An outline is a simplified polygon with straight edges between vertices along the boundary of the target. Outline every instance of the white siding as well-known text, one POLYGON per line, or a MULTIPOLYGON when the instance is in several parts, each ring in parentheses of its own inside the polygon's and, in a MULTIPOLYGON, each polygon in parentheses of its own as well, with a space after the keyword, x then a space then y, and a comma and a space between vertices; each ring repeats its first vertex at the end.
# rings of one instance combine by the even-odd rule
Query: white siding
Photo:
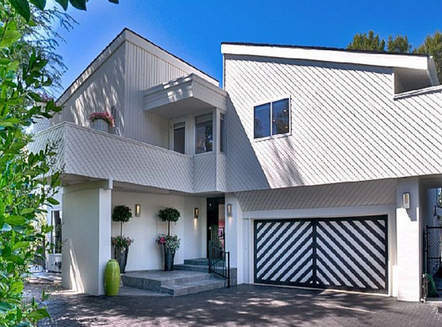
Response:
POLYGON ((323 184, 431 174, 442 173, 442 149, 435 146, 442 138, 442 130, 439 125, 442 118, 441 92, 397 100, 393 100, 393 78, 392 69, 354 65, 284 59, 225 55, 225 89, 229 93, 232 105, 226 117, 228 129, 227 138, 228 159, 227 176, 229 191, 233 191, 323 184), (261 141, 253 140, 253 105, 288 96, 291 97, 292 132, 290 136, 261 141))
MULTIPOLYGON (((128 222, 123 224, 123 234, 133 239, 134 241, 129 250, 128 261, 126 269, 128 271, 152 269, 163 269, 163 255, 160 247, 154 242, 159 234, 167 234, 167 223, 162 221, 158 217, 158 211, 167 207, 173 207, 180 211, 181 217, 176 223, 171 223, 171 234, 176 235, 180 238, 181 243, 179 248, 176 253, 175 260, 176 264, 183 263, 184 259, 204 257, 206 253, 206 198, 174 195, 165 195, 150 193, 137 193, 112 191, 112 207, 119 205, 126 205, 133 209, 136 203, 141 204, 141 213, 140 217, 134 217, 128 222), (193 212, 194 208, 200 208, 200 215, 198 219, 193 219, 193 212)), ((120 234, 120 224, 112 221, 112 235, 116 236, 120 234)))
POLYGON ((90 127, 89 115, 94 112, 102 112, 107 111, 110 113, 116 112, 116 119, 117 133, 119 133, 119 128, 124 122, 123 118, 120 114, 124 104, 125 72, 125 52, 123 42, 119 47, 113 50, 114 52, 97 66, 87 77, 80 78, 82 84, 75 83, 75 92, 68 89, 58 102, 63 106, 62 112, 52 119, 54 123, 65 121, 73 122, 81 126, 90 127))
POLYGON ((321 208, 349 207, 366 206, 395 205, 396 180, 381 180, 374 181, 314 186, 310 186, 286 189, 268 190, 241 192, 235 193, 243 211, 274 210, 304 209, 321 208))

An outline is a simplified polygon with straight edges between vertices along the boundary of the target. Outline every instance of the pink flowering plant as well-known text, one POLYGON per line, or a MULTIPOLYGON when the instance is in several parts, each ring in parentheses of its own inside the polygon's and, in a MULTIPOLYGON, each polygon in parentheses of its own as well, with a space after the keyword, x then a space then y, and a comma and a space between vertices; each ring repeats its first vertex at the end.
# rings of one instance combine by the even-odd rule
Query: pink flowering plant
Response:
POLYGON ((112 244, 115 248, 122 249, 127 249, 133 242, 134 241, 130 238, 125 236, 117 236, 111 238, 112 242, 112 244))
POLYGON ((162 234, 157 237, 156 242, 159 245, 174 252, 179 248, 180 244, 180 239, 175 235, 168 235, 162 234))
POLYGON ((115 122, 114 118, 110 113, 106 112, 95 112, 91 114, 90 113, 89 120, 92 121, 92 122, 99 119, 102 120, 106 121, 111 127, 115 127, 115 122))

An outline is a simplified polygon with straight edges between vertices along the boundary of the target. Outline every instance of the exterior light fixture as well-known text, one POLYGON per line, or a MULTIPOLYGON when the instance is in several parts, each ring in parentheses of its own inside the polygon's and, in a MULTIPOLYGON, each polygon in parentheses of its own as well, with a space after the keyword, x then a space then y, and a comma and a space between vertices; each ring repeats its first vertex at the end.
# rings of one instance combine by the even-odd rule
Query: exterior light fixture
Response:
POLYGON ((410 209, 410 193, 408 192, 402 194, 402 207, 405 209, 410 209))
POLYGON ((198 219, 199 215, 199 208, 194 208, 194 219, 198 219))
POLYGON ((227 214, 228 218, 231 218, 232 216, 232 204, 228 203, 230 204, 227 204, 227 214))
POLYGON ((138 217, 140 216, 141 212, 141 205, 139 204, 135 204, 135 216, 138 217))

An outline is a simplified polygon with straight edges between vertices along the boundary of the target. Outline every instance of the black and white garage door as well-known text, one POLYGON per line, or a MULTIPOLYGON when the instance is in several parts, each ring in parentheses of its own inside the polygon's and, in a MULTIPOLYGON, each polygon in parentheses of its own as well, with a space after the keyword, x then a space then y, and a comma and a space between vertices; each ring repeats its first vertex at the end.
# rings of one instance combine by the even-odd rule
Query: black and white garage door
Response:
POLYGON ((321 288, 333 288, 386 293, 388 289, 387 263, 388 257, 387 216, 370 217, 268 220, 255 220, 254 227, 254 245, 255 283, 298 286, 321 288))

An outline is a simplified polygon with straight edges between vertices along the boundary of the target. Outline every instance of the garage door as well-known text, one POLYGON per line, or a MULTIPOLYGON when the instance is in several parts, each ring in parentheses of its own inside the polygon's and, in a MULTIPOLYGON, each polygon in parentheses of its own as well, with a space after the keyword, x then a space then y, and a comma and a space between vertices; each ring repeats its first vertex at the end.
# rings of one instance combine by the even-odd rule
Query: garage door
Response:
POLYGON ((254 259, 255 283, 311 287, 316 288, 331 288, 386 293, 388 289, 387 263, 388 257, 387 216, 352 218, 287 219, 281 220, 254 220, 254 259))

